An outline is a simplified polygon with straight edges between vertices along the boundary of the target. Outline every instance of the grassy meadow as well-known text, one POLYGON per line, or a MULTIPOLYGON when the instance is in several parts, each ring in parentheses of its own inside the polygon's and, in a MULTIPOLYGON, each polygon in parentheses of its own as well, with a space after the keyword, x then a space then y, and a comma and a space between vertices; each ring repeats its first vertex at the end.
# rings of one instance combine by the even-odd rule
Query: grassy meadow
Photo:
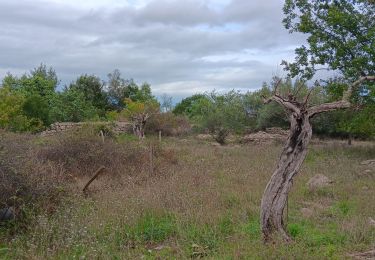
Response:
POLYGON ((293 186, 288 203, 288 229, 295 241, 286 245, 278 240, 266 245, 262 242, 259 222, 260 202, 263 191, 275 167, 282 146, 280 142, 257 144, 241 144, 233 142, 225 146, 217 146, 207 139, 199 139, 194 136, 175 138, 164 138, 161 144, 151 137, 140 143, 130 136, 107 138, 103 144, 100 137, 88 135, 65 135, 57 137, 39 137, 1 132, 0 154, 3 165, 9 165, 13 173, 23 174, 23 179, 34 181, 33 187, 39 192, 17 195, 25 200, 30 197, 32 202, 23 206, 22 218, 0 226, 0 259, 187 259, 191 258, 230 259, 350 259, 349 254, 373 249, 375 245, 375 227, 370 225, 369 218, 375 218, 375 170, 360 164, 363 160, 375 159, 375 143, 356 142, 350 147, 339 141, 314 141, 310 146, 309 154, 293 186), (331 187, 310 191, 306 183, 316 174, 324 174, 333 181, 331 187), (86 196, 82 192, 83 187, 100 165, 107 167, 104 173, 92 183, 86 196), (306 215, 301 209, 309 209, 310 214, 306 215), (150 150, 153 146, 152 165, 150 150))

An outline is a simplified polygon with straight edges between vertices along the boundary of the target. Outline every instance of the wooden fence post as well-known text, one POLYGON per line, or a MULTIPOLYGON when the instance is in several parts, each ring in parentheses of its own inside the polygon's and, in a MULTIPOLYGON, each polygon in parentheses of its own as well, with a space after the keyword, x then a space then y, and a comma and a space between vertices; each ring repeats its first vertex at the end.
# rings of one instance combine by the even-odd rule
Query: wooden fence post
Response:
POLYGON ((151 142, 150 144, 150 155, 149 153, 150 157, 150 174, 153 175, 154 168, 153 161, 153 146, 151 142))

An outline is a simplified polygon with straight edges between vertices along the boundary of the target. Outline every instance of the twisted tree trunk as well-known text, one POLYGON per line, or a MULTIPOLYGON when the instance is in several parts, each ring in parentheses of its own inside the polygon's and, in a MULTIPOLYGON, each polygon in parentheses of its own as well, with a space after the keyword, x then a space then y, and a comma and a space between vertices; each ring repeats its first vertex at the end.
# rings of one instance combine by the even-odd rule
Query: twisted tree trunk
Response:
POLYGON ((272 233, 276 231, 281 234, 286 241, 291 240, 285 229, 285 224, 283 220, 284 211, 287 201, 289 192, 292 186, 294 177, 298 172, 307 154, 307 147, 310 141, 312 134, 312 128, 306 113, 293 113, 290 118, 291 122, 291 126, 289 135, 280 157, 278 164, 264 192, 261 204, 261 221, 262 231, 265 241, 269 240, 272 233))
POLYGON ((290 123, 291 123, 289 135, 278 162, 277 167, 267 185, 262 198, 261 205, 261 224, 264 241, 269 241, 273 233, 278 233, 283 237, 285 241, 290 241, 291 239, 286 230, 285 224, 283 220, 283 216, 287 201, 289 192, 293 183, 293 179, 297 174, 307 154, 307 148, 312 136, 312 127, 309 120, 317 114, 340 109, 348 108, 352 105, 349 100, 353 90, 365 81, 375 81, 375 76, 365 76, 353 83, 343 95, 342 100, 330 103, 326 103, 308 108, 307 106, 309 95, 305 98, 304 102, 298 102, 293 95, 289 95, 288 98, 281 97, 277 92, 277 87, 281 81, 276 85, 274 95, 264 102, 267 103, 274 101, 280 104, 290 115, 290 123))

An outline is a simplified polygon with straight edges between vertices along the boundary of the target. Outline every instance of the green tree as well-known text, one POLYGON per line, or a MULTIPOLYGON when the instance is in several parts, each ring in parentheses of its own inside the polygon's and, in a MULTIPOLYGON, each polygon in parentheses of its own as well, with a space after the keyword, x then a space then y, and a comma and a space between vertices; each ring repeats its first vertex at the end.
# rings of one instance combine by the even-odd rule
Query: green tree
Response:
POLYGON ((151 86, 146 82, 145 81, 140 87, 136 86, 135 87, 134 93, 132 93, 128 96, 125 97, 128 98, 129 98, 133 100, 134 101, 146 102, 150 101, 158 103, 157 99, 152 95, 151 86))
POLYGON ((375 82, 374 67, 374 53, 369 49, 374 47, 374 6, 368 1, 354 1, 330 0, 320 1, 298 0, 286 0, 284 7, 286 17, 284 21, 286 27, 292 31, 302 32, 308 34, 308 47, 304 46, 296 50, 297 57, 294 63, 283 62, 292 76, 300 75, 305 78, 311 78, 319 65, 328 67, 328 69, 340 71, 345 81, 349 83, 340 100, 311 106, 307 95, 304 101, 300 102, 294 94, 286 96, 280 95, 276 90, 265 102, 277 102, 288 112, 290 123, 290 132, 278 161, 276 168, 264 191, 261 203, 261 229, 265 243, 273 238, 273 233, 278 233, 284 240, 290 242, 291 238, 287 232, 284 217, 289 192, 307 154, 308 146, 312 136, 312 128, 311 119, 319 114, 351 107, 353 93, 359 92, 358 98, 372 85, 367 82, 375 82))
POLYGON ((151 118, 154 114, 159 113, 160 110, 159 103, 154 100, 148 100, 144 102, 140 101, 133 101, 128 98, 123 102, 126 104, 126 108, 122 112, 125 116, 127 118, 132 122, 134 134, 140 139, 143 139, 145 136, 145 129, 147 121, 151 118))
POLYGON ((2 82, 2 86, 11 88, 13 91, 17 91, 21 92, 26 96, 38 95, 44 98, 48 99, 55 94, 56 88, 59 82, 55 71, 52 67, 48 68, 43 63, 40 66, 32 70, 31 70, 30 74, 25 74, 20 77, 14 76, 9 73, 5 76, 2 82))
POLYGON ((97 110, 101 116, 105 116, 105 112, 109 107, 107 94, 104 90, 104 83, 100 79, 100 78, 94 75, 90 75, 84 74, 77 78, 75 82, 70 84, 69 88, 75 90, 74 93, 78 91, 83 94, 83 99, 87 102, 91 103, 97 110))
POLYGON ((307 40, 307 46, 303 45, 296 49, 296 58, 294 63, 283 62, 286 67, 292 76, 302 75, 304 77, 310 79, 315 73, 317 69, 321 69, 322 66, 328 66, 328 69, 340 71, 344 78, 352 81, 363 75, 372 75, 375 70, 375 5, 369 1, 353 0, 349 1, 345 0, 310 1, 304 0, 286 0, 284 6, 284 11, 285 17, 283 21, 285 28, 292 32, 299 32, 308 35, 307 40))
MULTIPOLYGON (((297 48, 295 61, 290 63, 282 61, 292 77, 298 75, 309 80, 319 69, 333 70, 340 73, 339 77, 332 78, 324 82, 325 91, 331 101, 341 99, 343 93, 347 88, 349 82, 353 82, 362 75, 375 75, 375 6, 373 1, 355 0, 348 1, 340 0, 317 1, 295 0, 286 0, 284 6, 285 18, 283 22, 286 28, 293 32, 299 32, 307 35, 307 44, 297 48)), ((328 132, 346 132, 347 136, 368 134, 373 135, 372 130, 362 131, 369 126, 368 121, 374 119, 365 115, 375 113, 375 82, 366 81, 360 85, 351 97, 351 102, 365 111, 349 109, 343 112, 333 112, 333 115, 320 115, 316 120, 322 122, 324 118, 334 119, 338 124, 325 123, 330 127, 335 126, 334 131, 330 130, 328 132)))
POLYGON ((10 87, 6 86, 0 88, 0 128, 15 131, 26 131, 30 129, 31 122, 23 113, 23 108, 25 101, 25 97, 21 94, 12 90, 10 87))
POLYGON ((91 102, 87 101, 83 92, 75 88, 68 88, 64 91, 54 96, 53 102, 54 104, 50 112, 50 117, 53 122, 78 122, 90 120, 98 118, 99 116, 97 112, 97 109, 91 102))
POLYGON ((201 100, 199 111, 203 113, 194 118, 203 125, 202 126, 207 129, 216 141, 221 144, 225 144, 227 136, 232 132, 235 133, 240 133, 244 131, 246 126, 248 123, 248 119, 244 104, 243 95, 233 90, 224 94, 219 94, 215 92, 206 95, 208 102, 201 102, 205 99, 201 100))
POLYGON ((124 93, 124 89, 127 84, 126 84, 125 80, 121 77, 121 72, 117 69, 115 69, 115 70, 107 75, 108 79, 107 86, 108 84, 108 93, 110 101, 111 104, 116 108, 121 108, 122 106, 123 99, 125 98, 124 93))
POLYGON ((22 108, 23 110, 23 114, 27 116, 28 118, 33 119, 37 121, 40 121, 42 125, 47 126, 52 122, 50 122, 49 111, 50 109, 47 100, 41 96, 36 94, 27 97, 24 103, 22 108))
POLYGON ((281 95, 287 97, 293 97, 296 101, 303 102, 305 97, 309 96, 309 104, 313 105, 322 103, 328 99, 321 86, 317 86, 314 88, 309 88, 304 81, 298 79, 293 82, 291 78, 281 79, 277 77, 274 77, 271 85, 278 86, 276 90, 271 88, 267 83, 264 83, 262 89, 253 93, 253 101, 256 119, 256 129, 264 129, 270 127, 278 127, 287 128, 289 124, 288 115, 282 107, 273 102, 267 105, 263 105, 263 98, 269 96, 276 91, 281 95))
POLYGON ((120 71, 116 69, 111 73, 108 74, 108 92, 109 100, 112 105, 115 109, 120 110, 124 108, 126 104, 124 102, 125 99, 130 99, 135 102, 136 101, 144 102, 153 101, 151 102, 157 101, 155 97, 152 94, 151 90, 151 86, 147 83, 143 83, 140 87, 135 83, 133 79, 126 80, 121 77, 120 71))
POLYGON ((52 103, 53 98, 56 93, 55 91, 59 81, 55 71, 52 67, 48 68, 43 63, 40 66, 32 70, 29 74, 25 74, 20 77, 13 76, 12 74, 8 73, 4 79, 2 85, 11 89, 12 92, 16 92, 25 97, 25 102, 23 105, 23 114, 29 118, 32 123, 34 132, 38 128, 42 129, 44 126, 48 126, 51 121, 49 117, 49 112, 54 104, 52 103))
POLYGON ((173 113, 177 115, 185 115, 191 118, 198 116, 201 116, 203 111, 201 111, 202 105, 209 102, 209 99, 203 94, 195 94, 191 96, 184 99, 176 105, 174 109, 173 108, 173 113))

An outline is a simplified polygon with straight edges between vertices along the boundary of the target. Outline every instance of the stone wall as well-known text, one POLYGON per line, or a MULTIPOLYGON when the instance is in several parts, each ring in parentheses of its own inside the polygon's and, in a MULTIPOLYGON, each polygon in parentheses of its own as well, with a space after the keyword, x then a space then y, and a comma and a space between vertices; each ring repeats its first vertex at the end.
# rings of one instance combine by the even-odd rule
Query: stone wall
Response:
POLYGON ((116 134, 127 133, 132 133, 132 126, 130 123, 126 122, 80 122, 76 123, 72 122, 59 122, 52 124, 49 128, 41 133, 42 136, 47 136, 54 135, 67 131, 81 128, 84 126, 91 126, 93 127, 103 125, 107 126, 112 131, 116 134))
POLYGON ((273 127, 275 128, 267 128, 266 131, 260 131, 246 135, 242 138, 242 143, 267 143, 271 141, 284 141, 287 139, 289 132, 288 130, 282 130, 284 129, 273 127))

